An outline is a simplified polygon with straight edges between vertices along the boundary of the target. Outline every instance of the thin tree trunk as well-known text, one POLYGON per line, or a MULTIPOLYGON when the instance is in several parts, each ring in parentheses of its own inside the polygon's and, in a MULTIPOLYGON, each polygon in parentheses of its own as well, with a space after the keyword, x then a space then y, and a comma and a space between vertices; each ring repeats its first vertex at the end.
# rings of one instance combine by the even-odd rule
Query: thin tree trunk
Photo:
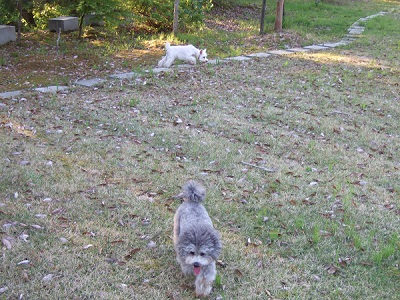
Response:
POLYGON ((179 17, 178 19, 179 4, 180 0, 175 0, 174 3, 174 11, 173 28, 173 33, 174 35, 177 34, 178 30, 178 23, 179 17))
POLYGON ((21 2, 19 1, 18 0, 17 5, 19 12, 18 22, 17 29, 17 44, 20 44, 21 39, 22 21, 22 15, 23 7, 21 2))
POLYGON ((79 26, 79 39, 81 39, 83 34, 83 26, 85 15, 86 14, 82 14, 80 19, 79 26))
POLYGON ((276 17, 274 30, 280 32, 282 31, 283 16, 284 10, 284 0, 277 0, 276 17))
POLYGON ((266 11, 266 0, 263 0, 262 7, 261 17, 260 22, 260 34, 261 36, 264 32, 265 15, 266 11))

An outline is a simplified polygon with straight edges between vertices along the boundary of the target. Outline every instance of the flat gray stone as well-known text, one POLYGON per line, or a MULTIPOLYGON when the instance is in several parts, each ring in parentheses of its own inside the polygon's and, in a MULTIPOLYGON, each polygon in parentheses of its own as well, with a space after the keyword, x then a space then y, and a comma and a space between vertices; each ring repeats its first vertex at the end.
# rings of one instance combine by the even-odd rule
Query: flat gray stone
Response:
POLYGON ((98 85, 106 81, 106 80, 98 78, 93 78, 95 79, 92 79, 76 81, 75 84, 87 87, 90 87, 98 85))
POLYGON ((261 53, 255 53, 247 55, 248 57, 252 57, 263 58, 271 56, 271 54, 267 53, 259 52, 261 53))
POLYGON ((343 39, 338 43, 341 43, 343 45, 348 45, 352 43, 354 41, 352 40, 347 39, 343 39))
POLYGON ((216 65, 221 64, 219 63, 224 63, 225 61, 221 59, 211 59, 213 60, 209 60, 207 63, 207 64, 216 65))
POLYGON ((312 50, 325 50, 330 48, 328 47, 327 47, 319 45, 311 45, 309 46, 305 46, 304 48, 312 50))
POLYGON ((244 61, 252 59, 246 56, 237 56, 235 57, 229 57, 224 59, 224 60, 235 61, 244 61))
POLYGON ((59 31, 60 29, 62 32, 73 31, 78 30, 79 26, 78 25, 78 19, 77 17, 63 16, 61 17, 53 18, 48 20, 48 26, 50 31, 60 32, 59 31))
POLYGON ((362 26, 356 25, 356 23, 352 25, 349 29, 350 30, 359 30, 364 31, 364 27, 362 26))
POLYGON ((137 77, 141 76, 140 75, 140 74, 134 72, 130 72, 128 73, 122 73, 110 75, 109 77, 113 79, 131 79, 137 77))
POLYGON ((181 68, 188 68, 195 67, 198 65, 186 64, 179 64, 174 67, 181 68))
POLYGON ((346 45, 345 43, 341 42, 338 42, 334 43, 324 43, 318 46, 322 46, 331 48, 335 48, 341 46, 346 45))
POLYGON ((21 94, 21 91, 12 91, 8 92, 0 93, 0 98, 8 99, 11 98, 15 97, 21 94))
POLYGON ((304 48, 297 47, 288 49, 286 50, 292 52, 298 53, 296 52, 307 52, 311 50, 309 49, 304 48))
POLYGON ((163 72, 170 72, 174 70, 170 68, 163 68, 157 67, 153 69, 152 68, 152 72, 157 74, 163 72))
POLYGON ((37 88, 33 90, 40 92, 45 93, 55 93, 69 89, 68 88, 68 86, 49 86, 47 87, 37 88))
POLYGON ((280 55, 294 54, 293 53, 293 52, 286 50, 271 50, 273 51, 268 51, 269 54, 280 55))
POLYGON ((348 35, 358 36, 362 34, 363 32, 363 30, 359 30, 358 29, 354 30, 349 30, 348 35))
POLYGON ((0 25, 0 45, 6 44, 7 43, 11 41, 16 41, 16 35, 15 26, 0 25))

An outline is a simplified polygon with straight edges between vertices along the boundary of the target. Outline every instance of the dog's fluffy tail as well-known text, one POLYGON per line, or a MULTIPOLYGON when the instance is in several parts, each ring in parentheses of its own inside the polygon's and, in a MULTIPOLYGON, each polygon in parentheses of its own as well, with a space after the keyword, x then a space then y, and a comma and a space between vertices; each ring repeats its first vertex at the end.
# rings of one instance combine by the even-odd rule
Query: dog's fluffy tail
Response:
POLYGON ((204 187, 198 183, 194 181, 187 181, 183 187, 183 195, 186 201, 193 202, 201 203, 204 200, 206 192, 204 187))

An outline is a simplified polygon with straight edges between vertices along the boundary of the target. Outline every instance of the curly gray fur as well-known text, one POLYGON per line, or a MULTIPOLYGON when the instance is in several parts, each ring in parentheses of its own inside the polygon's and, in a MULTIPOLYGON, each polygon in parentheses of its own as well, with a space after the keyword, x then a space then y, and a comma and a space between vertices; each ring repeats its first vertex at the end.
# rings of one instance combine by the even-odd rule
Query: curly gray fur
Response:
POLYGON ((183 192, 184 198, 188 201, 193 202, 197 202, 199 203, 203 201, 205 197, 206 192, 204 187, 194 181, 188 181, 183 187, 183 192))
POLYGON ((205 296, 209 295, 212 289, 212 285, 216 277, 216 261, 221 253, 222 247, 219 232, 215 230, 211 219, 202 203, 205 197, 205 190, 203 186, 193 181, 188 181, 183 188, 183 194, 185 201, 180 205, 175 214, 174 219, 174 228, 173 237, 177 260, 181 267, 182 271, 185 275, 195 275, 196 296, 205 296))

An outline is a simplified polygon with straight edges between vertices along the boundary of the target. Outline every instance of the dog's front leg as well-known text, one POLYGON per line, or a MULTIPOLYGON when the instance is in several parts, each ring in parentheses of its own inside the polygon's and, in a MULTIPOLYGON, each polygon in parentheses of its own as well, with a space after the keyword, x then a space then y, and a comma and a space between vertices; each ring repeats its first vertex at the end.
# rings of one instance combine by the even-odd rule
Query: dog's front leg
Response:
POLYGON ((211 293, 213 281, 214 283, 216 276, 216 266, 214 261, 210 265, 202 267, 202 271, 196 278, 195 282, 196 290, 196 294, 198 297, 202 297, 207 296, 211 293))

